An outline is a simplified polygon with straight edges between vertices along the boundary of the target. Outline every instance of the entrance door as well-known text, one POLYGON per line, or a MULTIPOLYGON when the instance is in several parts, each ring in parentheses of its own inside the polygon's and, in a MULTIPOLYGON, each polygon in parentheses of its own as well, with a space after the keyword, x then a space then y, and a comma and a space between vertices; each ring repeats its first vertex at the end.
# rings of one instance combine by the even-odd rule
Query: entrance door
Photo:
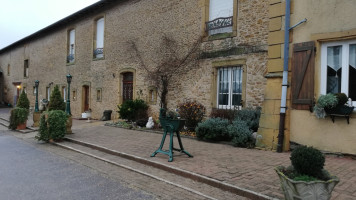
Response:
POLYGON ((132 100, 133 98, 133 73, 131 72, 126 72, 128 73, 123 73, 123 79, 122 83, 123 87, 123 103, 128 100, 132 100))
POLYGON ((90 110, 89 109, 89 86, 83 86, 83 105, 84 105, 83 107, 84 111, 90 110))

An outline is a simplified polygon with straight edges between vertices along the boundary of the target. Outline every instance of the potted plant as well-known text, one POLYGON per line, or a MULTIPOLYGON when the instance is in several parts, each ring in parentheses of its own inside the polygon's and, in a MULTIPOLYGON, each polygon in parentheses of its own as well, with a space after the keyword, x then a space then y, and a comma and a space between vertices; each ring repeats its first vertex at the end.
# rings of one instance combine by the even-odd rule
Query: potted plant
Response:
POLYGON ((290 161, 292 165, 288 167, 279 166, 275 168, 281 182, 281 186, 283 190, 286 200, 302 199, 305 200, 326 200, 330 199, 331 195, 333 189, 340 180, 335 176, 331 176, 324 168, 325 158, 323 154, 318 150, 312 147, 300 146, 291 153, 290 161))
MULTIPOLYGON (((55 110, 59 110, 64 112, 65 110, 66 105, 63 98, 62 99, 61 93, 59 89, 58 85, 56 85, 50 97, 49 105, 48 106, 48 110, 51 111, 55 110)), ((72 132, 71 128, 72 126, 72 117, 69 115, 67 115, 66 129, 66 133, 69 134, 73 133, 72 132)))
POLYGON ((28 118, 29 110, 24 108, 18 107, 15 108, 11 110, 10 119, 9 129, 16 130, 22 130, 26 129, 26 123, 28 118))
POLYGON ((9 129, 16 130, 14 129, 21 130, 26 129, 26 123, 28 118, 29 110, 29 104, 30 104, 26 94, 23 90, 19 97, 19 99, 17 103, 15 108, 11 110, 10 119, 9 129))
POLYGON ((180 118, 179 114, 176 112, 171 110, 166 113, 165 109, 162 109, 161 107, 160 114, 160 118, 159 116, 160 123, 164 130, 165 129, 167 124, 172 125, 173 129, 173 132, 177 132, 181 130, 184 126, 185 124, 185 120, 180 118))

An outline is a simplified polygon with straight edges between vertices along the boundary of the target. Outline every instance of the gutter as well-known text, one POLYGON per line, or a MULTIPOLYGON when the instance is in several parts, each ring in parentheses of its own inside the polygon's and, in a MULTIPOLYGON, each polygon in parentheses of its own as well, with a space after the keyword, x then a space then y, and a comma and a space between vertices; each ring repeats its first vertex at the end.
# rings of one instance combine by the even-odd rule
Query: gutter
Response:
POLYGON ((277 152, 281 153, 283 150, 284 133, 285 125, 286 109, 287 109, 286 105, 287 93, 288 83, 288 79, 289 49, 289 36, 290 30, 307 21, 307 19, 304 19, 295 25, 291 27, 290 26, 290 14, 291 2, 290 0, 286 0, 285 21, 284 45, 284 53, 283 72, 282 87, 281 102, 280 113, 279 132, 278 137, 277 152))
POLYGON ((289 42, 290 22, 290 0, 286 0, 285 21, 284 45, 284 55, 283 70, 282 89, 281 102, 280 115, 279 130, 278 139, 277 152, 280 152, 279 153, 283 151, 284 131, 285 126, 286 106, 287 91, 288 83, 288 70, 289 50, 289 42))

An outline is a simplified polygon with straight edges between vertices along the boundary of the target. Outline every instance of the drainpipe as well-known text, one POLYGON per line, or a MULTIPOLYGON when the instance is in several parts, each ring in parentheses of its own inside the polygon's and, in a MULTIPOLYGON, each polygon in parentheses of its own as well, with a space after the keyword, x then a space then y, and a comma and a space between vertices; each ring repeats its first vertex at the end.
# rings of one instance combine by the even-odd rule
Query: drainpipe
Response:
POLYGON ((283 70, 282 89, 281 100, 280 117, 279 130, 278 139, 277 152, 282 152, 283 150, 284 130, 285 126, 286 106, 287 91, 288 83, 288 70, 289 50, 289 41, 290 21, 290 0, 286 0, 285 20, 285 24, 284 45, 284 57, 283 70))

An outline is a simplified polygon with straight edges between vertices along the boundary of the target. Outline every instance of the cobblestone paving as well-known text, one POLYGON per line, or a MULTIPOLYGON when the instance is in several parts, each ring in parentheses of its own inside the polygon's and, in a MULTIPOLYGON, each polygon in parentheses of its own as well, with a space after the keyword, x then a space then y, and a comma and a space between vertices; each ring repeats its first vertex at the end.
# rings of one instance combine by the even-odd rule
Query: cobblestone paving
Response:
MULTIPOLYGON (((185 149, 195 157, 190 159, 188 156, 176 154, 173 162, 169 163, 167 155, 158 154, 152 158, 149 156, 158 148, 162 135, 155 133, 117 128, 113 127, 103 126, 103 122, 97 122, 87 123, 84 121, 74 120, 73 130, 74 134, 68 137, 99 145, 114 150, 134 155, 196 173, 244 188, 248 189, 273 197, 283 199, 283 197, 278 178, 273 167, 280 165, 290 165, 290 153, 277 153, 269 151, 239 148, 223 144, 209 143, 187 138, 181 138, 185 149)), ((332 199, 356 199, 356 160, 344 157, 327 156, 325 168, 331 173, 339 177, 341 181, 334 190, 332 199)), ((178 146, 175 140, 175 146, 178 146)))

